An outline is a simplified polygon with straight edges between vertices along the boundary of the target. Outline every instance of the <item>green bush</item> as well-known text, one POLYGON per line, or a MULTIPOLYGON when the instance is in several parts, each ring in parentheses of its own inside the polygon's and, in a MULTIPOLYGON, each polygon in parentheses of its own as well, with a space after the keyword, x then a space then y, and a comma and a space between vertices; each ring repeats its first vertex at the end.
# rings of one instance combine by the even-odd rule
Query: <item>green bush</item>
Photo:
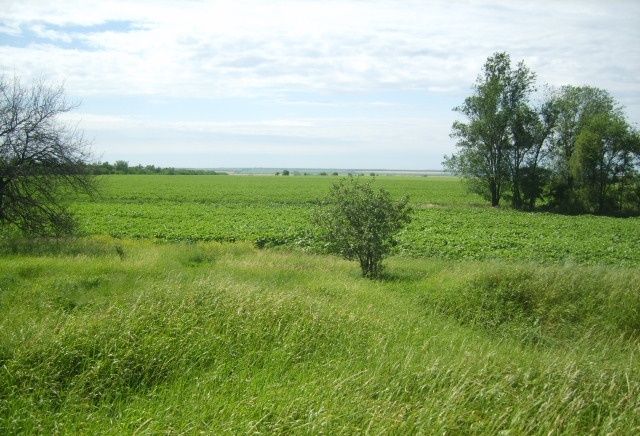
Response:
POLYGON ((394 201, 389 192, 382 188, 374 189, 371 180, 363 182, 358 178, 349 177, 334 184, 329 195, 315 212, 313 220, 318 228, 320 237, 327 251, 340 255, 350 260, 358 260, 364 277, 375 278, 379 277, 382 271, 382 260, 397 243, 394 236, 411 220, 411 209, 408 205, 408 198, 405 197, 398 201, 394 201))

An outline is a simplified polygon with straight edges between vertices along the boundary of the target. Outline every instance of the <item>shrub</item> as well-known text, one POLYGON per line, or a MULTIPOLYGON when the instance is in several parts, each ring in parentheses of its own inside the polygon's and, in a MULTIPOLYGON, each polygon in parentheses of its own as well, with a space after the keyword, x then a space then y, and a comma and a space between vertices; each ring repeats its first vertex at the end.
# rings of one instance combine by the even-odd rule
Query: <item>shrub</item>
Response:
POLYGON ((340 180, 332 186, 330 194, 323 200, 313 216, 313 220, 319 231, 319 236, 327 251, 340 255, 350 260, 358 260, 364 277, 375 278, 379 277, 382 271, 382 260, 397 243, 394 236, 412 219, 407 197, 395 202, 384 188, 374 189, 371 181, 362 181, 357 178, 350 177, 340 180))

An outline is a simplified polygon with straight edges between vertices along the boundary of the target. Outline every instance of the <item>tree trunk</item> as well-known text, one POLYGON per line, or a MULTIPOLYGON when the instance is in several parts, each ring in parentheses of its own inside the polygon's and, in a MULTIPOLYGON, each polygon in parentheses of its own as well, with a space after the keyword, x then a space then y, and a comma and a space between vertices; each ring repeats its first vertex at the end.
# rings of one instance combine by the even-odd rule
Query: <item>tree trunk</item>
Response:
POLYGON ((495 181, 491 181, 490 183, 491 203, 492 207, 496 207, 499 205, 499 201, 500 199, 497 185, 495 181))
POLYGON ((361 256, 359 258, 360 268, 361 266, 361 272, 363 277, 367 277, 367 263, 365 258, 361 256))
POLYGON ((603 179, 599 181, 598 194, 598 214, 603 214, 605 211, 605 199, 606 183, 603 179))
POLYGON ((6 179, 0 178, 0 220, 1 222, 4 218, 4 200, 6 183, 8 183, 4 180, 6 179))
POLYGON ((512 205, 514 209, 522 209, 522 199, 519 187, 518 187, 517 183, 514 182, 513 191, 512 201, 512 205))
POLYGON ((607 180, 607 172, 608 166, 605 166, 605 152, 603 152, 601 158, 601 165, 599 169, 598 176, 598 214, 603 214, 605 210, 605 195, 607 180))

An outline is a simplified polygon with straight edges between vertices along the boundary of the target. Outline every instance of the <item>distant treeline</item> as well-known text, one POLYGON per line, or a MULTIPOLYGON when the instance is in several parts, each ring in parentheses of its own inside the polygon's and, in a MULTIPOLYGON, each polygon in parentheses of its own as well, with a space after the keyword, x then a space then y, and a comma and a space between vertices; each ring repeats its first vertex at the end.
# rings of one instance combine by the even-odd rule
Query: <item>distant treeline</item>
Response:
POLYGON ((90 173, 96 175, 119 174, 134 174, 187 175, 226 175, 227 173, 204 169, 191 169, 168 167, 158 167, 154 165, 145 165, 129 166, 128 162, 123 160, 119 160, 112 164, 108 162, 100 162, 89 164, 88 167, 90 173))

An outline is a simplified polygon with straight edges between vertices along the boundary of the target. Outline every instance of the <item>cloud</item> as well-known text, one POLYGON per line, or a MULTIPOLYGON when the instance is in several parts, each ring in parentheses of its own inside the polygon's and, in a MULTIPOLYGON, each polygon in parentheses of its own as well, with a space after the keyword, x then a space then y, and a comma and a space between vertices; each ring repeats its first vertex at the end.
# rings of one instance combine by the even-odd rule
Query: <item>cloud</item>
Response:
POLYGON ((393 87, 429 89, 434 92, 450 92, 468 88, 486 56, 497 50, 508 50, 516 58, 526 58, 544 80, 556 85, 572 82, 591 82, 615 91, 638 92, 637 86, 627 74, 640 66, 639 4, 632 2, 536 2, 418 2, 252 1, 212 2, 61 2, 19 2, 9 7, 4 26, 10 29, 28 29, 50 39, 50 45, 33 45, 26 50, 4 46, 0 50, 3 59, 11 59, 16 71, 33 71, 33 58, 41 60, 41 67, 85 93, 116 92, 126 94, 146 93, 164 95, 214 96, 285 92, 290 89, 363 89, 393 87), (66 41, 75 38, 98 52, 56 47, 57 41, 66 41), (133 23, 124 31, 105 30, 94 27, 112 22, 133 23), (86 26, 87 32, 80 32, 78 26, 86 26))
POLYGON ((67 113, 63 119, 73 124, 79 124, 88 131, 117 131, 160 132, 163 136, 167 132, 188 132, 196 134, 208 134, 202 137, 207 138, 212 134, 255 136, 262 138, 268 137, 289 138, 302 141, 317 140, 343 142, 378 144, 384 143, 392 145, 397 142, 406 143, 406 139, 428 136, 428 131, 438 130, 442 122, 417 118, 392 118, 383 120, 328 118, 307 118, 275 119, 256 121, 157 121, 118 116, 84 113, 67 113))
POLYGON ((370 162, 398 162, 389 166, 436 167, 443 153, 452 151, 448 135, 452 119, 451 106, 465 98, 486 57, 496 51, 508 51, 514 60, 523 59, 538 75, 540 82, 558 86, 565 84, 587 84, 608 89, 626 106, 632 121, 640 121, 640 43, 640 2, 630 1, 549 0, 509 2, 497 0, 453 2, 449 1, 333 0, 136 1, 63 0, 52 2, 22 0, 3 5, 3 18, 0 24, 0 72, 14 73, 26 79, 43 76, 65 84, 68 92, 89 102, 105 97, 127 100, 180 99, 216 104, 232 99, 245 102, 247 110, 234 112, 235 120, 219 121, 223 109, 212 110, 199 103, 200 113, 185 109, 183 118, 167 121, 158 116, 132 116, 125 104, 118 108, 119 114, 97 112, 82 115, 81 126, 95 136, 98 149, 151 154, 162 144, 196 152, 235 148, 238 154, 300 155, 302 150, 316 157, 323 146, 329 163, 331 153, 371 156, 370 162), (411 92, 428 103, 419 104, 404 97, 411 92), (431 159, 425 165, 418 159, 431 159))

